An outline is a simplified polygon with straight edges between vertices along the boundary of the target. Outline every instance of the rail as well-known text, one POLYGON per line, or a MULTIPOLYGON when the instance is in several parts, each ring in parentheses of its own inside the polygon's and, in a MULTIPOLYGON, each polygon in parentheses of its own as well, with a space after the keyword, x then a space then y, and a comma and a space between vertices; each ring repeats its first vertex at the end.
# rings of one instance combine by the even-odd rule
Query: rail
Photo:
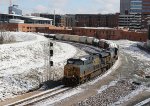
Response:
POLYGON ((61 85, 53 89, 48 90, 36 95, 34 95, 30 97, 20 100, 10 104, 7 104, 7 106, 19 106, 32 105, 33 104, 41 101, 49 98, 64 92, 72 88, 64 87, 64 85, 61 85))

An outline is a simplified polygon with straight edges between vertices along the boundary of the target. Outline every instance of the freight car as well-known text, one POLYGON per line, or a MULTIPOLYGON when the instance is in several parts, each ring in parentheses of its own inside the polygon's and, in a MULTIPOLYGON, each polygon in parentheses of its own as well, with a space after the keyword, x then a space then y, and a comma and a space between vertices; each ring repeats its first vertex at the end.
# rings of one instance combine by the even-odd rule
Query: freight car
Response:
POLYGON ((70 37, 70 41, 75 42, 79 42, 79 40, 80 36, 76 35, 71 35, 70 37))
POLYGON ((86 82, 86 81, 91 79, 105 72, 112 66, 115 61, 115 58, 111 56, 110 51, 109 52, 107 51, 108 52, 94 53, 91 55, 83 56, 79 58, 71 58, 67 60, 67 63, 64 68, 64 74, 63 83, 68 86, 72 86, 86 82))
POLYGON ((70 41, 70 35, 66 34, 62 34, 62 40, 66 41, 70 41))
POLYGON ((90 37, 82 36, 75 35, 61 34, 56 34, 55 36, 57 37, 54 37, 58 40, 61 40, 75 42, 82 43, 91 45, 105 49, 109 48, 109 47, 111 43, 108 43, 106 40, 102 39, 100 40, 94 37, 90 37))
POLYGON ((80 36, 79 38, 79 42, 82 43, 86 43, 87 41, 87 37, 85 36, 80 36))
POLYGON ((64 35, 65 34, 55 34, 56 41, 57 40, 62 40, 64 35))

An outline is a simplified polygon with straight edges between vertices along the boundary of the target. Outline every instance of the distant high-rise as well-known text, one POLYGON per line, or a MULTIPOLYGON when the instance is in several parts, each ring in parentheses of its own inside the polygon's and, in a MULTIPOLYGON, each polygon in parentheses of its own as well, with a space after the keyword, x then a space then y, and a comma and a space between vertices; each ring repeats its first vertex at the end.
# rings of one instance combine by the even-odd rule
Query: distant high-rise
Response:
POLYGON ((148 22, 150 25, 150 0, 143 0, 142 5, 142 27, 144 28, 148 28, 148 22))
POLYGON ((22 10, 18 8, 18 5, 11 5, 13 6, 9 6, 8 10, 9 9, 8 13, 9 11, 9 14, 13 14, 22 15, 22 10))
POLYGON ((144 29, 146 28, 147 30, 148 26, 148 22, 150 21, 150 0, 120 0, 120 11, 119 26, 129 27, 131 29, 144 29))
POLYGON ((130 14, 141 14, 142 12, 142 0, 130 0, 130 14))
POLYGON ((143 0, 142 5, 142 13, 145 14, 150 15, 150 0, 143 0))
POLYGON ((120 14, 128 14, 130 10, 130 0, 120 0, 120 14))

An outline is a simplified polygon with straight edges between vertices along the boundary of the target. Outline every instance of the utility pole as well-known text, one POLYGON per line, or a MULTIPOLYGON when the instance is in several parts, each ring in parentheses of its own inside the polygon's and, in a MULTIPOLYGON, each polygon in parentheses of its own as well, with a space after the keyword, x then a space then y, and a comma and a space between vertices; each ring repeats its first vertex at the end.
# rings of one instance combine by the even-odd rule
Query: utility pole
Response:
POLYGON ((54 11, 54 27, 55 25, 55 9, 54 11))
POLYGON ((12 0, 10 0, 10 6, 12 6, 12 0))

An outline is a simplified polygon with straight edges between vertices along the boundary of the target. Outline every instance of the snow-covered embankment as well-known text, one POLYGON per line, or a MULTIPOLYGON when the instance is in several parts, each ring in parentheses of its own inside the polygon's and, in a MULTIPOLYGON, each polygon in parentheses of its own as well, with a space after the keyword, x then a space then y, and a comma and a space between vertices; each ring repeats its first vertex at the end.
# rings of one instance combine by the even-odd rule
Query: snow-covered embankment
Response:
POLYGON ((48 62, 49 56, 48 52, 49 54, 48 40, 44 37, 32 33, 14 32, 7 32, 7 37, 4 37, 4 41, 11 40, 7 38, 12 38, 13 43, 15 41, 19 43, 4 44, 0 45, 0 91, 0 99, 2 99, 13 96, 13 95, 21 93, 26 92, 29 90, 36 88, 39 86, 40 82, 46 80, 43 76, 47 71, 49 63, 48 62))

